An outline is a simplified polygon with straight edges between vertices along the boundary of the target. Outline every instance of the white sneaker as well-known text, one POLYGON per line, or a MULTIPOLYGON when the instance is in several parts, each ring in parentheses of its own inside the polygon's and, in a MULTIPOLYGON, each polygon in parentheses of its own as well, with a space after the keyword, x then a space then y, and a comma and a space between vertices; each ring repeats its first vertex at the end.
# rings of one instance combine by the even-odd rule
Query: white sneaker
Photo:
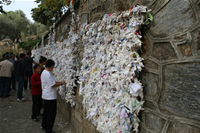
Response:
POLYGON ((21 101, 18 97, 17 100, 18 102, 21 101))

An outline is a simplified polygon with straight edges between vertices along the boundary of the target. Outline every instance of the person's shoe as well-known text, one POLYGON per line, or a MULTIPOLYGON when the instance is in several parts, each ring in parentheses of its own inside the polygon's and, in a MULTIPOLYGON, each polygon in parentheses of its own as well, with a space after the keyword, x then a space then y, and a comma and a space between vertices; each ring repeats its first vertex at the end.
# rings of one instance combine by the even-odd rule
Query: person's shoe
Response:
POLYGON ((43 126, 39 127, 42 128, 40 129, 45 131, 45 128, 43 126))
POLYGON ((4 97, 7 97, 12 96, 9 94, 6 96, 4 97))
POLYGON ((35 122, 39 122, 39 119, 38 118, 34 118, 33 121, 35 122))
POLYGON ((40 113, 36 116, 44 116, 42 115, 44 114, 40 113))
POLYGON ((17 99, 18 102, 22 100, 18 98, 17 99))
POLYGON ((4 96, 0 96, 0 98, 4 98, 4 96))
POLYGON ((24 98, 20 99, 23 101, 26 99, 24 98))

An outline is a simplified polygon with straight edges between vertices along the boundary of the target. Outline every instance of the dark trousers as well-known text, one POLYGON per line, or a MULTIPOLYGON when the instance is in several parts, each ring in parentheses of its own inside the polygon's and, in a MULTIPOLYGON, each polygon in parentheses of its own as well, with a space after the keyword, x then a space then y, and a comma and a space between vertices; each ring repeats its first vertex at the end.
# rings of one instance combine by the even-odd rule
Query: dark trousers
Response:
POLYGON ((52 131, 53 126, 55 121, 57 108, 57 104, 56 100, 44 100, 44 110, 43 115, 42 126, 46 131, 46 133, 51 133, 52 131))
POLYGON ((17 98, 22 99, 23 95, 22 97, 24 83, 24 77, 19 77, 17 78, 18 82, 18 87, 17 94, 17 98))
POLYGON ((11 80, 11 84, 12 90, 16 90, 16 83, 15 74, 12 74, 11 80))
POLYGON ((0 77, 0 86, 1 92, 0 96, 2 97, 10 95, 9 94, 10 86, 11 78, 9 77, 0 77))
POLYGON ((32 95, 32 100, 33 104, 32 105, 32 117, 31 115, 32 119, 34 119, 38 116, 40 115, 40 111, 42 107, 42 100, 41 95, 32 95))
POLYGON ((27 71, 25 72, 26 74, 27 79, 24 81, 24 89, 27 89, 28 83, 29 81, 29 87, 31 90, 31 77, 33 73, 32 71, 27 71))

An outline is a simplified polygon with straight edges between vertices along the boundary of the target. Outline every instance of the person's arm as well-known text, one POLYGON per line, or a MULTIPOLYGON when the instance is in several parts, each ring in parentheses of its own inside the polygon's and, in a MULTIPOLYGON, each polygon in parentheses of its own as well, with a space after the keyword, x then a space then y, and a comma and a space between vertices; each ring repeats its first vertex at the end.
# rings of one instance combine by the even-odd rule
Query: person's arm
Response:
POLYGON ((36 66, 36 64, 40 65, 40 64, 34 61, 33 64, 35 64, 36 66))
POLYGON ((36 78, 33 74, 31 77, 31 85, 35 86, 38 87, 36 86, 41 86, 41 81, 36 81, 36 78))
POLYGON ((31 62, 36 65, 36 64, 39 65, 40 65, 40 64, 36 62, 31 58, 31 62))
POLYGON ((52 87, 58 87, 66 83, 64 82, 66 81, 59 81, 61 82, 56 81, 56 85, 55 83, 52 87))
POLYGON ((61 82, 57 82, 56 80, 56 84, 55 84, 51 87, 58 87, 62 85, 62 83, 61 82))

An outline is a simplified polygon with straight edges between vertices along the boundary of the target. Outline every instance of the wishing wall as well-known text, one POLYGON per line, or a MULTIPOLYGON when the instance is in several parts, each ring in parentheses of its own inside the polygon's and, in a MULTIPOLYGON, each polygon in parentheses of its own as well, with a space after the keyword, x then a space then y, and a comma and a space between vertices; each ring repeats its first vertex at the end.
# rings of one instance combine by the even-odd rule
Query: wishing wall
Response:
MULTIPOLYGON (((45 54, 50 58, 56 60, 55 73, 59 78, 68 80, 68 87, 60 88, 59 92, 61 95, 58 100, 58 106, 64 117, 74 128, 74 132, 81 133, 93 133, 111 129, 110 123, 114 122, 113 127, 117 119, 113 114, 118 114, 118 119, 121 124, 117 126, 116 131, 119 127, 125 133, 127 129, 132 130, 137 129, 137 120, 132 122, 128 119, 135 116, 128 113, 136 114, 137 110, 136 105, 145 109, 137 116, 141 121, 139 124, 139 132, 144 133, 170 133, 177 132, 200 133, 199 102, 199 68, 200 56, 199 52, 200 24, 199 25, 200 3, 198 0, 186 0, 182 1, 178 0, 166 0, 162 1, 158 0, 126 0, 81 0, 76 2, 75 9, 75 14, 79 14, 80 18, 74 17, 74 26, 71 25, 72 16, 71 12, 66 13, 54 26, 51 30, 50 34, 45 37, 41 46, 46 49, 52 50, 51 54, 45 54), (130 39, 119 38, 115 32, 118 27, 111 21, 112 27, 108 26, 101 28, 98 27, 105 22, 109 22, 111 17, 115 18, 124 11, 131 11, 128 9, 137 4, 146 6, 153 11, 149 12, 154 16, 154 20, 149 27, 141 28, 140 32, 133 32, 132 38, 136 39, 135 42, 130 44, 130 39), (135 101, 132 112, 128 110, 132 106, 125 102, 130 98, 135 101), (115 98, 121 94, 126 94, 126 98, 119 99, 115 98), (136 94, 132 91, 131 87, 138 87, 139 88, 136 94), (125 75, 126 71, 136 75, 135 77, 129 75, 125 75), (128 87, 129 90, 118 91, 123 87, 128 87), (49 40, 54 44, 47 46, 49 40), (122 65, 126 59, 129 63, 122 65), (95 38, 91 38, 93 34, 97 34, 95 38), (130 50, 128 46, 136 48, 130 50), (97 42, 106 42, 99 45, 97 42), (98 34, 99 30, 104 34, 98 34), (57 58, 52 55, 60 55, 57 58), (134 60, 139 61, 135 65, 134 60), (111 88, 105 91, 106 87, 111 88), (119 103, 124 102, 124 106, 119 103), (71 40, 67 39, 74 36, 71 40), (130 124, 131 122, 136 124, 134 125, 130 124), (79 43, 81 39, 83 43, 79 43), (138 47, 131 46, 133 44, 138 47), (69 63, 65 63, 68 59, 69 63), (112 114, 114 110, 117 112, 112 114), (125 44, 128 47, 124 48, 125 44), (122 81, 123 77, 126 80, 122 81), (68 92, 63 95, 63 92, 68 92), (103 95, 98 95, 103 92, 103 95), (75 106, 71 107, 72 106, 75 102, 75 106), (59 60, 65 58, 66 60, 59 60)), ((118 25, 121 30, 125 30, 128 26, 118 25)), ((125 35, 129 32, 127 28, 125 35)), ((138 30, 136 25, 135 30, 138 30)))

